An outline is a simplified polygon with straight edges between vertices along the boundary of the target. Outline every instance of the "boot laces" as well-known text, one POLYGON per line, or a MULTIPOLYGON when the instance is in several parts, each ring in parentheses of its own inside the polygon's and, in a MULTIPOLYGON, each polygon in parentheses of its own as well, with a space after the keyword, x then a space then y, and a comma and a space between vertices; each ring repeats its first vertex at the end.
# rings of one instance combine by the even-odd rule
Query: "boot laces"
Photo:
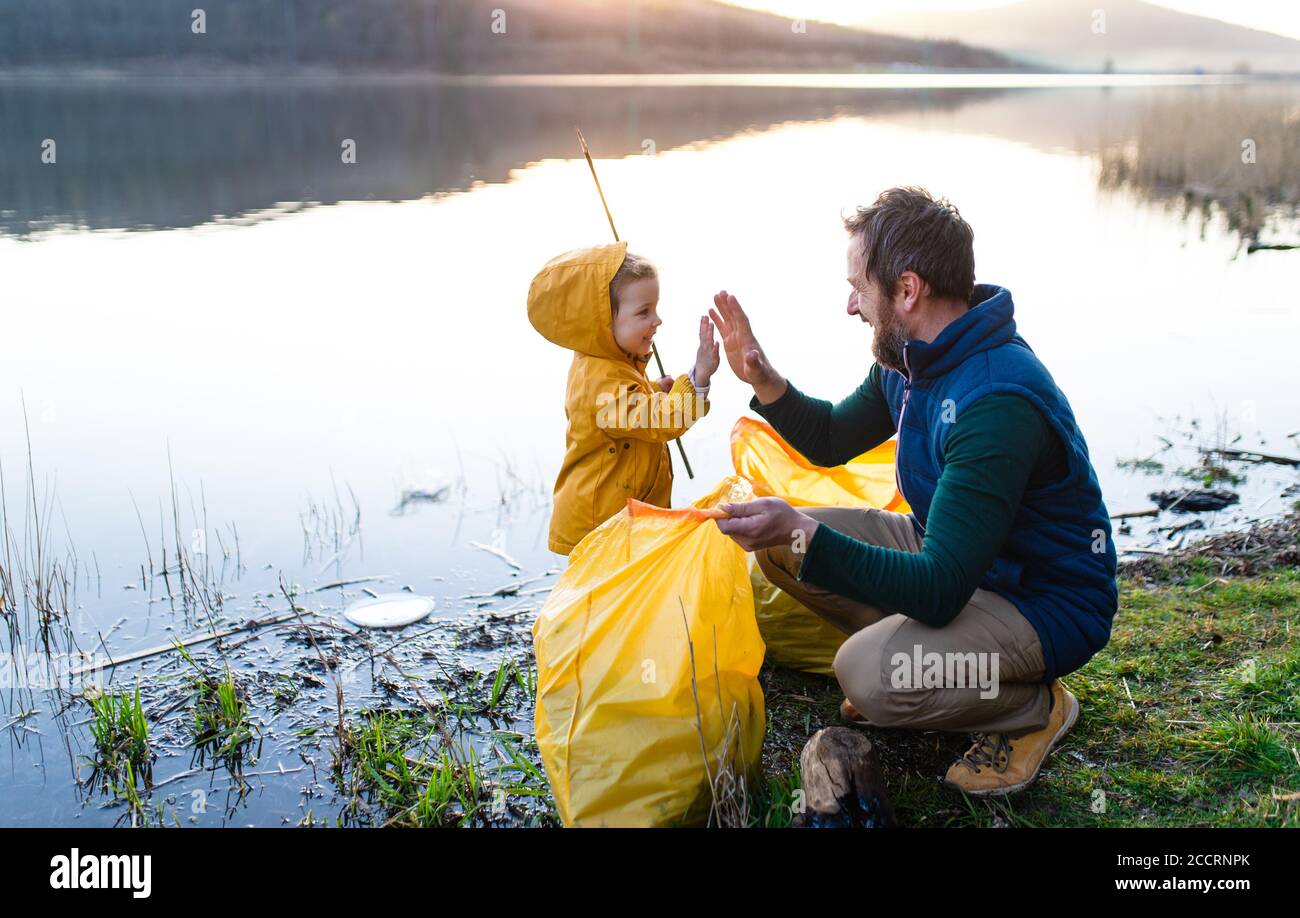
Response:
POLYGON ((979 774, 980 766, 988 766, 998 773, 1004 773, 1009 766, 1012 747, 1004 733, 978 733, 973 736, 974 743, 959 762, 979 774))

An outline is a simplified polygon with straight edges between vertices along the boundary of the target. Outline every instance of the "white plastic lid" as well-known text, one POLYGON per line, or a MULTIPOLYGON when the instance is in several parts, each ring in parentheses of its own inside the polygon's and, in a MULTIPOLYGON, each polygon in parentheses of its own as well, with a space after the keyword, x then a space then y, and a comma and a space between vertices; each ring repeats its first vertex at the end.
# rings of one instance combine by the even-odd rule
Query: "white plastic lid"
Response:
POLYGON ((398 628, 422 620, 430 614, 435 606, 435 600, 431 597, 417 595, 409 593, 390 593, 354 602, 345 609, 344 615, 347 620, 360 627, 369 628, 398 628))

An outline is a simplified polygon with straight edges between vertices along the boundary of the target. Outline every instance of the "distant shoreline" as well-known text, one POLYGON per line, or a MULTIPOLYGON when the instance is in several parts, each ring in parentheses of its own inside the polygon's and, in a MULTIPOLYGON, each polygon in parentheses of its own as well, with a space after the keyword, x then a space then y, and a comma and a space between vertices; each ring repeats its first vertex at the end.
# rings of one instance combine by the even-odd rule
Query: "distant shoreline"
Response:
POLYGON ((1226 85, 1300 80, 1300 73, 1269 74, 1193 73, 1102 73, 1011 70, 980 71, 907 68, 876 71, 840 71, 665 73, 524 73, 450 74, 425 71, 248 66, 188 67, 77 67, 38 67, 0 68, 0 85, 131 85, 146 81, 154 87, 165 83, 224 85, 263 84, 272 79, 279 85, 311 85, 332 84, 535 87, 540 88, 621 88, 726 87, 848 89, 1069 88, 1183 85, 1226 85))

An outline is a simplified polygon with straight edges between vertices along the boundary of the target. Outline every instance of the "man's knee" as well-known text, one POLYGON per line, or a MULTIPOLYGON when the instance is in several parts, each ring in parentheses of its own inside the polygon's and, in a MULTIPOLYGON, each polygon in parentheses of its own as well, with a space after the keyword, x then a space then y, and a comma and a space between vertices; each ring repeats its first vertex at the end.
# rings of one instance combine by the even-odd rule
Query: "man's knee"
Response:
POLYGON ((837 651, 833 664, 834 672, 845 695, 853 706, 873 725, 885 727, 905 725, 910 716, 906 699, 892 689, 886 668, 885 647, 899 626, 887 619, 851 635, 837 651))

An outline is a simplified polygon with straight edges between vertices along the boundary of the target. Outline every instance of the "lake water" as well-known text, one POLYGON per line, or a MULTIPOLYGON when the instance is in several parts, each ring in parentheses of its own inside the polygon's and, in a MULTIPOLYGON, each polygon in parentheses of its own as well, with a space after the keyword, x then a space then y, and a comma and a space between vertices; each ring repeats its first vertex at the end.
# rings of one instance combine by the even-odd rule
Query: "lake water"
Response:
MULTIPOLYGON (((226 619, 288 611, 276 594, 279 575, 304 589, 363 576, 377 592, 409 589, 438 599, 435 620, 465 624, 484 611, 465 595, 503 585, 516 571, 474 542, 504 550, 531 577, 558 566, 545 546, 549 493, 564 447, 563 395, 569 356, 534 333, 523 311, 529 278, 554 253, 609 240, 609 229, 573 136, 575 124, 589 137, 619 233, 661 269, 660 351, 670 374, 689 369, 697 319, 721 287, 740 297, 773 363, 805 392, 836 400, 858 385, 870 365, 870 329, 845 313, 843 212, 895 184, 921 184, 955 202, 976 230, 977 280, 1011 288, 1019 327, 1066 392, 1089 442, 1111 512, 1142 509, 1161 481, 1117 469, 1118 459, 1149 456, 1195 418, 1208 438, 1218 425, 1248 448, 1294 454, 1297 252, 1246 253, 1221 221, 1202 224, 1147 196, 1100 186, 1095 151, 1156 100, 1212 93, 1300 104, 1295 84, 1153 85, 1127 78, 1109 86, 863 85, 823 79, 808 85, 514 85, 177 83, 0 83, 0 272, 5 288, 4 356, 0 364, 0 451, 13 544, 32 531, 30 490, 53 552, 75 560, 72 633, 78 647, 118 655, 196 630, 205 620, 161 602, 140 572, 177 541, 224 579, 226 619), (446 487, 449 499, 397 509, 403 490, 446 487), (340 162, 343 140, 356 141, 356 164, 340 162), (40 162, 44 140, 55 140, 56 163, 40 162)), ((72 784, 87 747, 84 706, 65 713, 50 693, 0 688, 0 824, 115 823, 123 814, 72 784)), ((730 471, 728 432, 750 395, 723 367, 714 380, 711 413, 685 439, 696 479, 678 467, 674 502, 689 502, 730 471)), ((261 790, 194 818, 200 824, 297 822, 304 814, 303 775, 253 777, 261 790)), ((1236 518, 1282 511, 1291 471, 1261 469, 1245 486, 1236 518)), ((264 750, 258 771, 301 765, 284 737, 264 750)), ((312 594, 310 606, 331 613, 361 594, 359 585, 312 594)), ((503 650, 458 653, 472 667, 492 669, 503 650)), ((334 818, 323 767, 313 814, 334 818)), ((157 764, 155 778, 191 767, 178 755, 157 764)), ((1125 539, 1127 548, 1161 540, 1144 528, 1125 539)), ((140 667, 126 664, 112 678, 128 687, 140 667)), ((524 704, 507 727, 529 732, 524 704)), ((187 780, 172 783, 188 816, 187 780)), ((1187 124, 1189 133, 1213 134, 1216 124, 1187 124)), ((527 656, 516 634, 506 655, 527 656)))

